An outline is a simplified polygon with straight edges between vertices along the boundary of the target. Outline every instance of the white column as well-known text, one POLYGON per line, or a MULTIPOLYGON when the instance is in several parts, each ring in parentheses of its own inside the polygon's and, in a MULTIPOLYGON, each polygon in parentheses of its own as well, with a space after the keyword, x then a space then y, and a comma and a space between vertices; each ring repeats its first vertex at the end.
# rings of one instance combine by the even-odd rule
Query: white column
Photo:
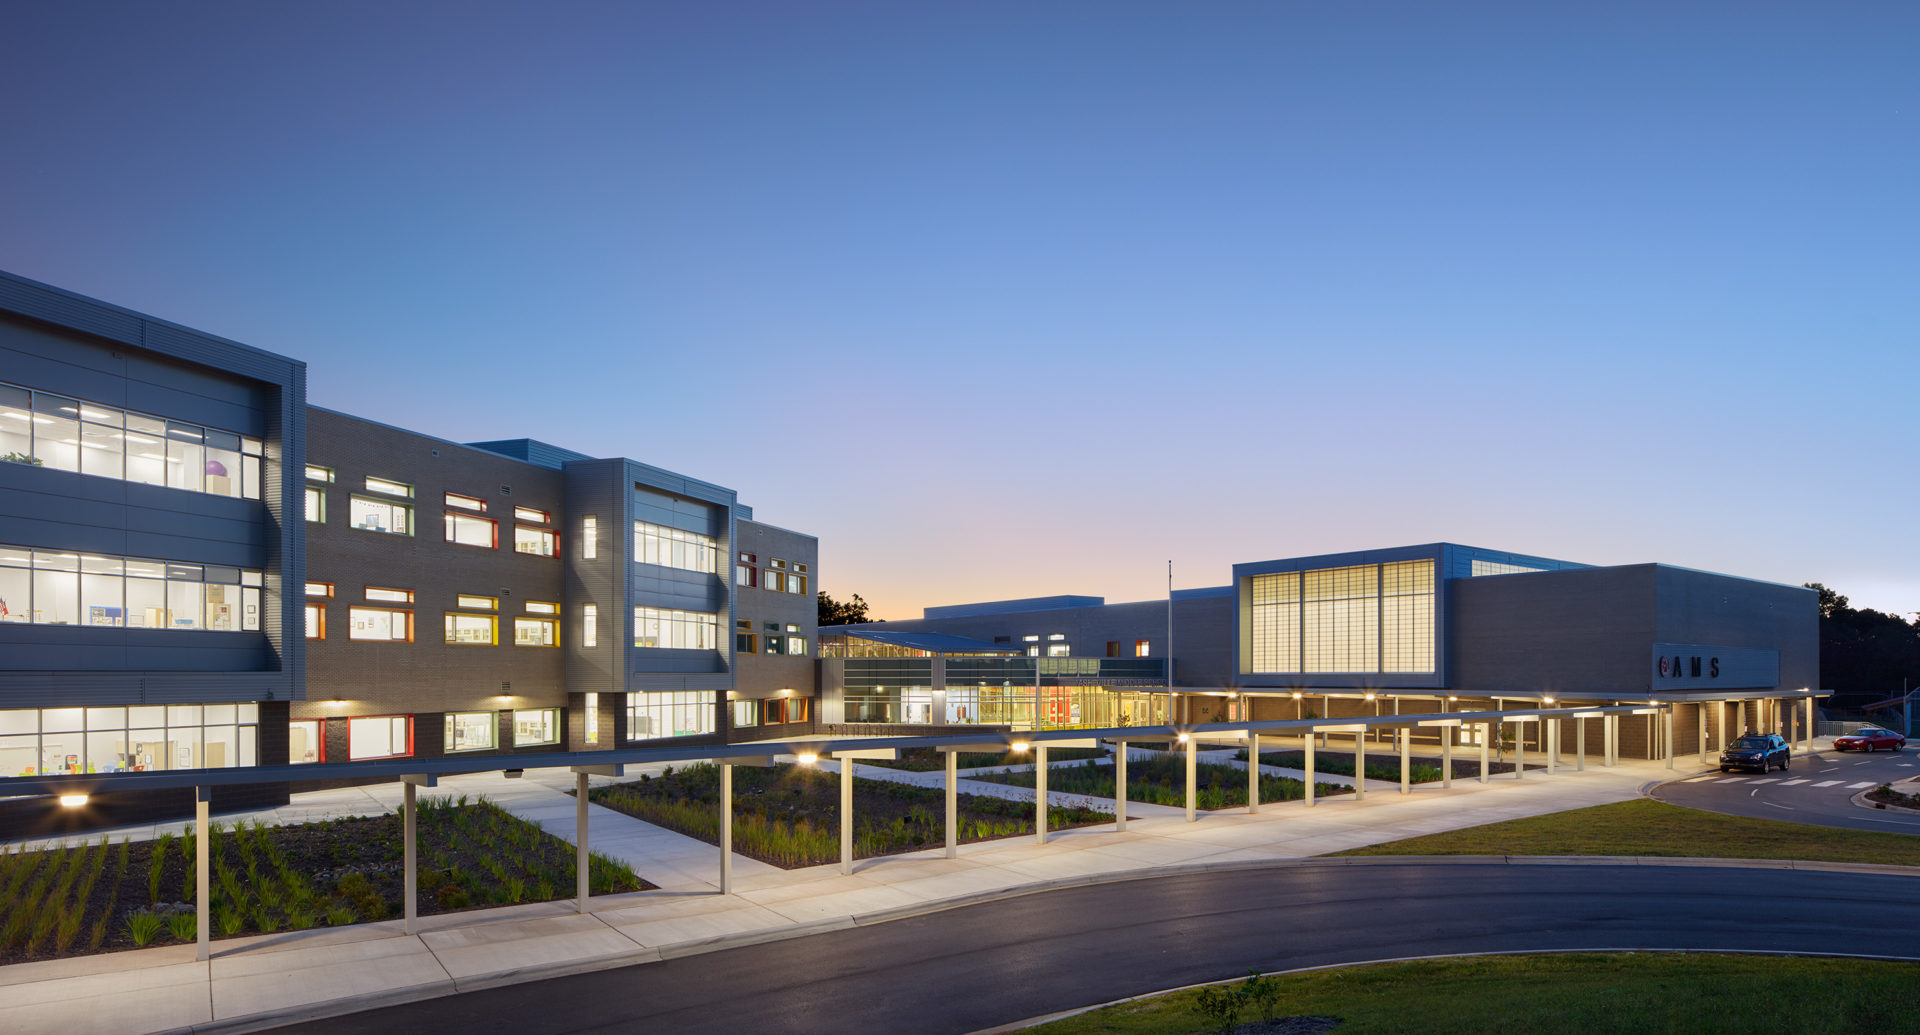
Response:
POLYGON ((1524 778, 1525 760, 1525 740, 1526 724, 1519 722, 1515 740, 1515 761, 1514 776, 1516 780, 1524 778))
POLYGON ((1545 737, 1546 771, 1550 776, 1556 772, 1559 750, 1559 720, 1555 718, 1550 718, 1545 721, 1546 733, 1545 737))
POLYGON ((1576 720, 1576 735, 1575 768, 1577 772, 1584 771, 1585 745, 1585 718, 1579 716, 1576 720))
POLYGON ((1705 702, 1697 702, 1696 706, 1697 740, 1698 754, 1701 764, 1705 763, 1707 756, 1707 712, 1705 702))
POLYGON ((720 871, 719 884, 720 894, 731 894, 733 826, 733 765, 723 762, 719 764, 720 793, 719 797, 720 871))
POLYGON ((1248 787, 1249 815, 1259 812, 1260 800, 1260 735, 1256 732, 1249 732, 1248 743, 1248 787))
POLYGON ((1813 751, 1813 745, 1815 722, 1815 699, 1809 695, 1805 700, 1805 711, 1806 719, 1804 729, 1803 751, 1809 752, 1813 751))
POLYGON ((1304 807, 1315 807, 1316 780, 1315 755, 1317 732, 1314 728, 1309 728, 1304 744, 1304 770, 1305 778, 1303 792, 1304 807))
POLYGON ((1442 783, 1443 789, 1451 789, 1453 774, 1453 761, 1452 750, 1457 727, 1444 726, 1439 728, 1439 734, 1441 739, 1442 769, 1443 778, 1442 783))
POLYGON ((1675 769, 1675 718, 1674 709, 1670 704, 1664 711, 1664 739, 1666 769, 1675 769))
POLYGON ((1397 731, 1400 751, 1400 793, 1404 795, 1409 794, 1411 789, 1410 770, 1411 766, 1410 757, 1410 729, 1403 727, 1397 731))
POLYGON ((1716 746, 1724 752, 1730 741, 1728 720, 1728 703, 1725 699, 1717 702, 1717 726, 1718 736, 1716 746))
POLYGON ((1189 823, 1197 820, 1197 740, 1190 734, 1186 742, 1185 769, 1186 782, 1185 797, 1186 818, 1189 823))
POLYGON ((416 828, 416 785, 411 782, 404 782, 403 790, 403 933, 410 935, 415 933, 417 914, 417 851, 416 828))
POLYGON ((1364 801, 1365 793, 1365 732, 1355 733, 1354 742, 1354 777, 1355 801, 1364 801))
POLYGON ((1116 833, 1126 830, 1127 814, 1127 775, 1129 747, 1127 741, 1120 741, 1115 746, 1115 791, 1116 833))
POLYGON ((588 774, 576 772, 576 912, 583 914, 588 912, 588 900, 590 895, 589 874, 590 850, 588 832, 589 821, 588 810, 589 797, 588 774))
POLYGON ((945 856, 950 859, 957 858, 957 751, 947 750, 943 752, 945 759, 945 856))
POLYGON ((209 812, 212 787, 196 787, 195 823, 196 827, 195 846, 196 961, 210 960, 210 917, 209 812))
POLYGON ((1048 749, 1042 744, 1036 744, 1034 748, 1035 765, 1035 808, 1036 844, 1046 844, 1048 836, 1048 749))
POLYGON ((844 875, 851 875, 853 867, 853 784, 854 763, 851 758, 843 757, 838 760, 841 766, 840 797, 841 868, 844 875))
POLYGON ((1493 724, 1488 722, 1481 722, 1480 765, 1479 782, 1485 784, 1489 782, 1490 776, 1491 754, 1491 742, 1494 735, 1493 724))

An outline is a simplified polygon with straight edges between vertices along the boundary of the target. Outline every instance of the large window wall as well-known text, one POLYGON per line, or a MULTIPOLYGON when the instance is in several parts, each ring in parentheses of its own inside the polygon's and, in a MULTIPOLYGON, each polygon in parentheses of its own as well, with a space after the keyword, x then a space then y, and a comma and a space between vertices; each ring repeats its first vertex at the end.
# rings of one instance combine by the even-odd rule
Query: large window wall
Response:
POLYGON ((0 710, 0 775, 9 777, 71 773, 102 773, 239 767, 257 765, 257 703, 0 710))
POLYGON ((227 631, 259 631, 262 572, 247 569, 0 545, 0 622, 60 625, 227 631))
POLYGON ((716 731, 717 694, 712 692, 669 691, 627 694, 628 740, 639 740, 711 734, 716 731))
POLYGON ((1249 581, 1249 671, 1265 673, 1426 673, 1435 671, 1435 573, 1432 559, 1415 560, 1253 576, 1249 581))
POLYGON ((717 614, 638 606, 634 608, 635 647, 719 650, 718 632, 719 618, 717 614))
POLYGON ((263 443, 257 438, 0 383, 0 460, 235 498, 261 499, 263 443))
POLYGON ((636 520, 634 524, 634 561, 705 573, 717 573, 718 542, 714 537, 636 520))

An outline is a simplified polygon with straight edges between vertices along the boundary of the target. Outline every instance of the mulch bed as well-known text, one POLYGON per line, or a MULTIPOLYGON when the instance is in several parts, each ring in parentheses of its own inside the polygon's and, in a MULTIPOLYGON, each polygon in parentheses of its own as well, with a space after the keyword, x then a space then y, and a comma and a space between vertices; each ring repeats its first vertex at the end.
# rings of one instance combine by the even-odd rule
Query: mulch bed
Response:
MULTIPOLYGON (((194 941, 193 839, 170 834, 154 841, 70 842, 67 849, 0 853, 0 964, 194 941), (141 926, 154 928, 142 940, 134 932, 141 926)), ((245 825, 216 831, 210 842, 211 916, 214 939, 385 919, 403 913, 403 852, 399 814, 276 827, 245 825)), ((422 798, 418 830, 420 915, 573 896, 574 846, 485 803, 422 798)), ((653 888, 625 867, 594 856, 589 876, 597 894, 653 888)))
MULTIPOLYGON (((733 851, 785 869, 839 861, 839 775, 803 766, 779 765, 768 768, 735 767, 733 851)), ((719 795, 717 769, 701 763, 632 782, 592 789, 590 801, 717 846, 719 842, 719 795)), ((854 780, 855 858, 866 858, 944 845, 944 791, 858 777, 854 780)), ((1034 804, 960 793, 957 803, 959 842, 973 842, 1033 833, 1034 804)), ((1050 809, 1050 831, 1111 822, 1111 814, 1092 809, 1055 806, 1050 809)))

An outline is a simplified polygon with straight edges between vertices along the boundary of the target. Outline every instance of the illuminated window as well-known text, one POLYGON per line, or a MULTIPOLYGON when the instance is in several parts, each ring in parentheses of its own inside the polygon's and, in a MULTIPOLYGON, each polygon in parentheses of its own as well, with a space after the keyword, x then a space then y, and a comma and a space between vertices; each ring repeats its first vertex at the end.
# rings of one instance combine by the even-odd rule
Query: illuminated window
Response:
POLYGON ((668 691, 668 692, 628 693, 628 737, 632 740, 714 734, 718 701, 716 693, 707 692, 668 691))
POLYGON ((807 640, 800 634, 802 629, 797 625, 786 625, 786 653, 790 656, 805 656, 807 652, 807 640))
POLYGON ((597 555, 597 519, 592 516, 587 516, 582 519, 582 559, 595 559, 597 555))
POLYGON ((640 606, 634 608, 635 637, 634 647, 712 650, 718 649, 718 618, 717 614, 640 606))
POLYGON ((533 528, 523 525, 515 525, 514 530, 515 539, 514 548, 516 553, 547 557, 558 557, 557 533, 550 529, 533 528))
POLYGON ((730 707, 732 728, 746 728, 760 725, 761 702, 755 699, 733 701, 730 707))
POLYGON ((450 713, 446 715, 443 749, 449 753, 492 749, 496 746, 497 718, 494 712, 470 712, 466 713, 450 713))
POLYGON ((513 726, 514 746, 518 747, 559 744, 561 732, 561 718, 559 709, 515 710, 512 718, 513 726))
POLYGON ((410 604, 414 602, 414 594, 412 590, 377 587, 370 587, 365 589, 365 598, 369 601, 393 603, 405 603, 410 604))
POLYGON ((1134 640, 1133 649, 1133 655, 1136 657, 1149 657, 1151 654, 1151 644, 1149 640, 1134 640))
POLYGON ((593 604, 587 604, 582 606, 582 628, 581 645, 588 648, 597 647, 597 606, 593 604))
POLYGON ((305 465, 305 478, 309 481, 330 484, 335 481, 335 473, 332 468, 314 465, 305 465))
POLYGON ((386 757, 404 757, 413 755, 411 716, 350 717, 348 742, 350 760, 362 760, 386 757))
POLYGON ((446 506, 485 514, 487 510, 487 502, 481 499, 449 492, 444 494, 444 501, 446 506))
POLYGON ((351 607, 349 611, 350 626, 349 639, 359 641, 411 642, 413 638, 411 611, 361 607, 351 607))
POLYGON ((1048 644, 1047 651, 1047 657, 1068 657, 1071 653, 1071 649, 1069 644, 1061 643, 1048 644))
POLYGON ((96 403, 0 383, 0 461, 237 498, 261 498, 263 441, 231 432, 163 419, 96 403))
POLYGON ((318 720, 295 720, 289 722, 289 763, 294 764, 318 763, 324 761, 324 742, 321 731, 322 723, 318 720))
POLYGON ((536 601, 527 601, 524 606, 526 612, 530 614, 553 615, 558 615, 560 612, 558 604, 550 602, 536 601))
POLYGON ((1435 671, 1435 581, 1433 560, 1419 560, 1255 576, 1249 579, 1247 670, 1257 672, 1320 672, 1353 673, 1435 671))
POLYGON ((498 602, 496 597, 484 596, 460 594, 456 596, 456 606, 461 608, 483 610, 497 610, 498 602))
POLYGON ((334 594, 334 584, 327 582, 310 582, 305 582, 305 595, 309 597, 322 597, 331 598, 334 594))
POLYGON ((645 522, 635 521, 634 561, 697 572, 712 573, 717 572, 717 540, 707 535, 645 522))
POLYGON ((758 572, 756 555, 742 552, 737 557, 735 582, 737 586, 748 587, 757 586, 758 572))
POLYGON ((516 617, 514 621, 514 642, 516 646, 558 647, 558 623, 557 619, 542 618, 526 618, 516 617))
POLYGON ((263 573, 247 569, 0 545, 0 623, 185 630, 259 631, 263 573))
POLYGON ((305 638, 312 640, 324 640, 326 627, 324 606, 316 603, 309 603, 304 606, 305 614, 305 638))
POLYGON ((459 613, 444 613, 445 643, 455 645, 495 645, 497 641, 497 620, 495 616, 459 613))
POLYGON ((314 523, 324 523, 326 519, 325 495, 321 488, 309 485, 304 488, 304 500, 305 520, 314 523))
POLYGON ((395 481, 368 476, 365 481, 365 487, 367 491, 374 492, 411 499, 415 493, 412 485, 395 481))
POLYGON ((491 549, 497 547, 497 521, 493 519, 448 510, 444 516, 446 542, 491 549))
POLYGON ((356 529, 378 533, 411 536, 413 532, 412 509, 410 505, 356 495, 350 496, 350 526, 356 529))
POLYGON ((532 508, 516 506, 513 510, 513 514, 516 520, 525 521, 541 525, 551 524, 551 517, 549 512, 532 508))

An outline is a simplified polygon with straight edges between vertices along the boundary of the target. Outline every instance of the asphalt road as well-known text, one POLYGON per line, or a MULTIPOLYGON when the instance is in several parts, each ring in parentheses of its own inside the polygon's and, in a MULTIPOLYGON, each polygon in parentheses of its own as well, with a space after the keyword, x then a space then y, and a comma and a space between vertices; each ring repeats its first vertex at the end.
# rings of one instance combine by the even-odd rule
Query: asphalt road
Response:
POLYGON ((1662 948, 1920 955, 1920 949, 1886 932, 1920 929, 1920 881, 1904 876, 1754 869, 1527 864, 1396 862, 1375 865, 1295 864, 1057 890, 826 934, 429 1000, 285 1028, 294 1032, 684 1032, 961 1033, 1141 993, 1261 971, 1431 954, 1582 948, 1662 948), (1852 920, 1866 901, 1876 904, 1875 923, 1865 930, 1852 920))
POLYGON ((1825 749, 1806 756, 1796 753, 1790 771, 1772 770, 1765 779, 1752 772, 1713 773, 1665 784, 1653 790, 1652 796, 1671 803, 1718 812, 1826 826, 1920 834, 1920 813, 1895 809, 1879 810, 1863 809, 1851 804, 1852 796, 1870 787, 1920 776, 1920 752, 1910 748, 1897 753, 1841 753, 1825 749))

